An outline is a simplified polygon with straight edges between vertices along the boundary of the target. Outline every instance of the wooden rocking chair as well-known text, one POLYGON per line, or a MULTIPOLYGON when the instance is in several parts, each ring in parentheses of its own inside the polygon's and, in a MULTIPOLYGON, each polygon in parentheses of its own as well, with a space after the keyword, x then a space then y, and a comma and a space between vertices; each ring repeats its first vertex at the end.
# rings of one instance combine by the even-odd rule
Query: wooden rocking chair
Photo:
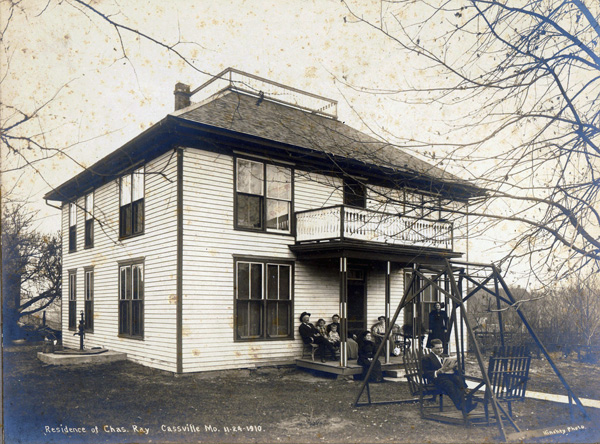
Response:
MULTIPOLYGON (((512 423, 512 402, 525 400, 525 396, 531 361, 531 356, 528 347, 524 346, 496 346, 489 360, 487 373, 491 384, 490 388, 496 399, 502 412, 508 420, 512 423), (500 403, 507 405, 507 410, 503 409, 500 403)), ((489 421, 489 411, 490 395, 486 392, 484 400, 484 405, 486 420, 489 421)), ((480 380, 477 389, 483 386, 483 381, 480 380)))

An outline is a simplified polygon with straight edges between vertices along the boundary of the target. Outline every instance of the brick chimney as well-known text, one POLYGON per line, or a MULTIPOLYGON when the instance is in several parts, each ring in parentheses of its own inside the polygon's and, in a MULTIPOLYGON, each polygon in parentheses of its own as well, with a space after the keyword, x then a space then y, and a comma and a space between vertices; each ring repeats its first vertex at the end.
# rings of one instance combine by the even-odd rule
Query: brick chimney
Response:
POLYGON ((174 94, 175 98, 175 111, 186 107, 191 104, 190 96, 191 98, 190 90, 190 86, 180 82, 178 82, 175 86, 174 94))

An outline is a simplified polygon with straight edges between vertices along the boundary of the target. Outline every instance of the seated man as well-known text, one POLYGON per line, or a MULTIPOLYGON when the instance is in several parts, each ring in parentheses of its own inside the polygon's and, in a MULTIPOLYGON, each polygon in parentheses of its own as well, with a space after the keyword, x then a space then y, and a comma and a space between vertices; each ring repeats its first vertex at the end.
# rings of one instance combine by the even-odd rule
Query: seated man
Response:
POLYGON ((463 377, 457 372, 457 361, 453 358, 444 358, 441 356, 443 352, 443 342, 439 339, 433 339, 431 342, 433 352, 424 357, 422 361, 423 373, 426 381, 431 383, 443 393, 449 396, 458 410, 462 410, 463 404, 467 413, 471 412, 477 405, 471 398, 465 399, 467 385, 463 377))
POLYGON ((310 317, 310 313, 306 312, 303 312, 300 317, 302 323, 299 328, 299 332, 305 345, 308 344, 314 343, 319 345, 318 350, 321 356, 321 362, 325 362, 325 353, 328 349, 333 360, 337 360, 334 346, 327 338, 320 334, 318 329, 311 323, 309 323, 310 317))

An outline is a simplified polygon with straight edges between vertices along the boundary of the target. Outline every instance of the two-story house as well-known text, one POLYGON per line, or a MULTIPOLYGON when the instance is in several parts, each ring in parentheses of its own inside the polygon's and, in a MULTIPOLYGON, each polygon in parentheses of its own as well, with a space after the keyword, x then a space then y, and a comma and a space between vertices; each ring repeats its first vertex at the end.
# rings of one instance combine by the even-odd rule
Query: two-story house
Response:
MULTIPOLYGON (((127 353, 128 358, 148 366, 179 373, 248 367, 292 361, 301 354, 302 343, 297 332, 302 311, 312 312, 312 321, 341 313, 346 334, 369 328, 381 314, 389 315, 402 297, 404 282, 414 263, 436 263, 458 256, 451 213, 481 192, 475 187, 395 147, 360 132, 337 120, 337 102, 229 68, 193 92, 180 83, 175 90, 176 110, 120 148, 47 194, 45 198, 62 204, 64 294, 63 299, 63 345, 77 349, 79 339, 67 332, 76 328, 81 311, 85 314, 86 347, 100 346, 127 353), (208 97, 197 104, 189 99, 200 92, 208 97)), ((440 296, 431 292, 424 300, 424 311, 440 296)), ((403 322, 411 323, 412 310, 404 310, 403 322)))

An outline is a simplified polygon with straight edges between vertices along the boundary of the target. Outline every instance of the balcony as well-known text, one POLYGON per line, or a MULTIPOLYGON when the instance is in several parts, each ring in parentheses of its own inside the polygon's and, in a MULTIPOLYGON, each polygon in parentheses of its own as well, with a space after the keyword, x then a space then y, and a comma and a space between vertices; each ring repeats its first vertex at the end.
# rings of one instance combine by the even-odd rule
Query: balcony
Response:
POLYGON ((331 241, 353 240, 399 246, 420 247, 440 249, 453 251, 453 227, 451 222, 420 219, 394 214, 378 212, 339 205, 314 210, 310 210, 296 213, 296 238, 297 244, 301 244, 331 241))

